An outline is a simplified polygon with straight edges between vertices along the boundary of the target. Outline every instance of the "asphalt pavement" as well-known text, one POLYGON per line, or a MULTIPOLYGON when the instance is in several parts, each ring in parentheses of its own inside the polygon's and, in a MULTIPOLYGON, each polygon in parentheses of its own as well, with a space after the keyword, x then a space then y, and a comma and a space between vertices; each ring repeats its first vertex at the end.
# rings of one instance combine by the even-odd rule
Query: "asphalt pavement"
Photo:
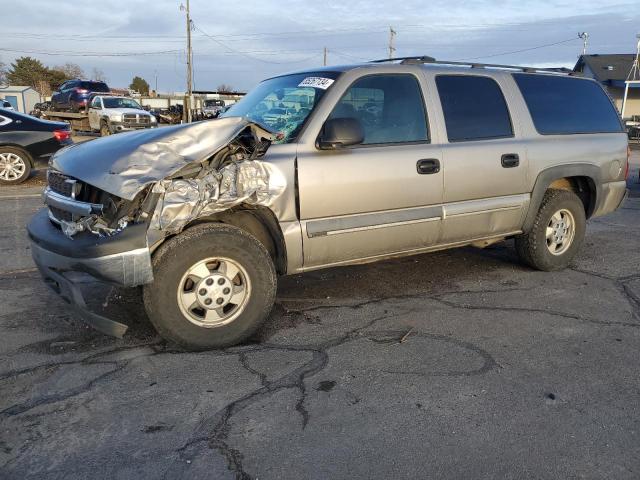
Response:
POLYGON ((94 282, 85 284, 93 308, 131 324, 131 333, 123 340, 107 337, 85 326, 68 306, 44 287, 31 261, 23 225, 40 204, 38 196, 16 193, 0 197, 0 358, 0 479, 258 478, 263 479, 414 478, 473 479, 638 479, 640 474, 640 188, 637 182, 640 157, 635 151, 630 179, 631 196, 618 212, 589 222, 585 246, 569 270, 551 273, 536 272, 518 263, 511 241, 483 250, 465 248, 361 266, 338 268, 280 279, 277 304, 269 321, 249 344, 221 351, 186 354, 163 342, 151 328, 140 304, 139 291, 113 289, 94 282))

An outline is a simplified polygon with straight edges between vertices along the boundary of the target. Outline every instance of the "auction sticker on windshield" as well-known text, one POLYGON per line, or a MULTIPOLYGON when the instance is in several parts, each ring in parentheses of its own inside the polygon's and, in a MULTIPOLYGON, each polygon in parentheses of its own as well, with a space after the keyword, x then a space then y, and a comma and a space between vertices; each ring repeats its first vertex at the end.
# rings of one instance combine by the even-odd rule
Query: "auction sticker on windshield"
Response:
POLYGON ((334 81, 333 79, 320 77, 306 77, 303 81, 299 83, 298 87, 311 87, 320 89, 325 90, 331 86, 334 81))

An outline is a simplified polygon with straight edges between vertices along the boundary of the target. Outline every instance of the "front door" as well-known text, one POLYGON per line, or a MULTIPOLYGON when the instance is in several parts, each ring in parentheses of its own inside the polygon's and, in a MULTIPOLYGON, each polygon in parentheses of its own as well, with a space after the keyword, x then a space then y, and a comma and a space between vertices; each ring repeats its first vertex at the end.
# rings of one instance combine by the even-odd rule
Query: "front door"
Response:
POLYGON ((335 150, 319 150, 315 145, 301 144, 298 151, 298 171, 300 212, 304 252, 304 268, 345 263, 419 249, 437 242, 440 230, 443 175, 440 166, 442 160, 440 147, 431 143, 421 84, 414 74, 378 74, 359 77, 348 86, 327 118, 356 118, 364 128, 364 144, 335 150))
POLYGON ((498 80, 506 83, 506 77, 496 79, 480 75, 438 74, 435 78, 446 129, 447 142, 442 143, 444 170, 444 211, 442 243, 453 243, 517 232, 521 228, 523 217, 529 198, 526 185, 527 157, 524 143, 517 139, 507 102, 498 80))
POLYGON ((90 107, 88 113, 89 123, 91 128, 95 130, 99 130, 100 126, 100 116, 102 108, 101 97, 94 97, 91 102, 90 107))

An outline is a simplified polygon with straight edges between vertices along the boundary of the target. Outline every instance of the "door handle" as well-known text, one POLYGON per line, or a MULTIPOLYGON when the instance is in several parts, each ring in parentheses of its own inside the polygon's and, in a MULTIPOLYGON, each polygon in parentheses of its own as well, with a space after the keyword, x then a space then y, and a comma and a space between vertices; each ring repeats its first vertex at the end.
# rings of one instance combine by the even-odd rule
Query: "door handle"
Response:
POLYGON ((418 174, 434 174, 440 172, 440 161, 437 159, 422 159, 418 160, 416 166, 418 174))
POLYGON ((506 168, 510 168, 517 167, 519 164, 519 155, 517 154, 506 154, 502 155, 501 160, 502 167, 506 168))

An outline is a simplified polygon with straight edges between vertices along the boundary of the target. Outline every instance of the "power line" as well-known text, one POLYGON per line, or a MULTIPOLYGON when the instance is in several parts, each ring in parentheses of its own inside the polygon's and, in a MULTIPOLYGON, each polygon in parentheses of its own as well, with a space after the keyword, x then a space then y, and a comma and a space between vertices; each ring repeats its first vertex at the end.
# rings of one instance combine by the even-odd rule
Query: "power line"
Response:
POLYGON ((230 52, 253 60, 271 64, 281 64, 302 63, 317 57, 318 54, 313 55, 305 59, 292 61, 272 61, 263 59, 258 57, 254 57, 231 47, 203 31, 201 28, 194 24, 194 28, 211 40, 217 44, 221 46, 230 52))
POLYGON ((454 61, 468 61, 489 58, 506 55, 520 53, 539 49, 558 45, 566 43, 575 41, 576 37, 556 42, 518 50, 503 52, 475 57, 459 59, 454 61))
POLYGON ((25 50, 4 48, 0 47, 0 51, 10 52, 14 53, 33 54, 57 56, 68 56, 91 57, 117 57, 140 56, 162 55, 180 53, 184 50, 169 50, 149 52, 129 52, 115 53, 93 52, 83 52, 79 53, 72 51, 51 51, 25 50))

